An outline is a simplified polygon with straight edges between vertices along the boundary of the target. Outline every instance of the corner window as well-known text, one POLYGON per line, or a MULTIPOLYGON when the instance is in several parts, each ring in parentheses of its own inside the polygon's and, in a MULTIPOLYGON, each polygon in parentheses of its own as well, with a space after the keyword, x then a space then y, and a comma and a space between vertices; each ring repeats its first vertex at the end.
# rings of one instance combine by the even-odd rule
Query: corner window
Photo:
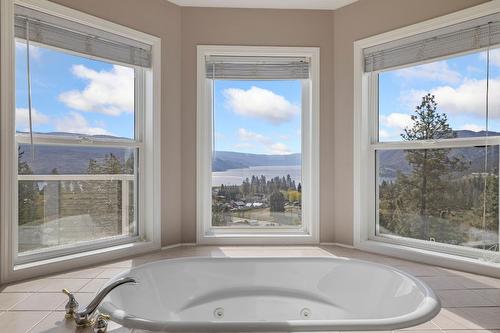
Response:
POLYGON ((232 239, 237 234, 240 239, 269 234, 283 237, 287 235, 312 239, 316 223, 311 214, 307 215, 308 209, 314 209, 318 203, 311 200, 318 188, 309 188, 315 183, 310 174, 318 162, 311 159, 315 149, 311 145, 316 136, 310 132, 315 120, 312 99, 315 95, 312 74, 316 54, 307 50, 302 50, 303 55, 295 55, 284 48, 276 48, 265 53, 257 52, 257 48, 199 47, 199 81, 199 97, 204 105, 199 105, 199 116, 198 125, 204 129, 205 136, 198 137, 199 160, 198 170, 200 178, 198 184, 199 200, 203 202, 203 211, 198 211, 199 242, 223 238, 232 239), (223 49, 230 52, 218 53, 223 49))
POLYGON ((34 252, 75 245, 84 242, 137 235, 139 221, 136 216, 138 195, 136 162, 141 149, 135 137, 135 77, 141 73, 133 68, 52 49, 42 44, 29 45, 29 53, 24 39, 16 41, 16 142, 18 153, 18 252, 20 256, 34 252), (29 74, 27 68, 27 54, 30 58, 29 74), (27 89, 28 75, 31 81, 31 89, 27 89), (33 106, 29 110, 29 98, 33 106))
MULTIPOLYGON (((158 227, 155 213, 147 213, 159 208, 150 197, 156 193, 153 178, 158 176, 156 172, 147 173, 158 162, 155 124, 157 103, 153 73, 154 65, 152 55, 158 46, 157 39, 145 35, 57 5, 43 3, 37 8, 8 1, 4 7, 13 14, 4 25, 10 34, 12 57, 13 69, 4 75, 11 75, 15 85, 2 91, 12 91, 12 113, 3 115, 3 139, 13 144, 1 155, 14 163, 3 165, 4 170, 11 170, 12 181, 2 182, 3 189, 14 195, 10 198, 3 197, 4 202, 10 202, 10 217, 2 221, 4 230, 12 231, 4 239, 13 245, 12 265, 38 262, 40 260, 127 244, 159 244, 159 239, 152 230, 158 227)), ((6 31, 2 38, 9 35, 6 31)))
POLYGON ((483 17, 475 20, 391 42, 366 48, 364 52, 366 95, 370 133, 368 139, 366 160, 369 166, 365 187, 371 198, 367 200, 369 213, 368 239, 466 256, 490 262, 499 262, 499 165, 500 123, 498 119, 498 101, 497 82, 500 78, 500 68, 498 62, 500 35, 495 31, 499 23, 490 17, 483 17))

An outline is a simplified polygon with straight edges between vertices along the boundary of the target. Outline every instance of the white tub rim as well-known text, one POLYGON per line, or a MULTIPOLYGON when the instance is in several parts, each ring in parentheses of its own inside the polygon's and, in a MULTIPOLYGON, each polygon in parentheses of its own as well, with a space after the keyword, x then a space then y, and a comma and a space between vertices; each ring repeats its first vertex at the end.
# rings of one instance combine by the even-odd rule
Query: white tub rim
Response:
POLYGON ((149 320, 127 314, 121 309, 116 308, 109 302, 102 303, 99 308, 102 312, 110 315, 112 320, 123 326, 156 331, 160 330, 176 332, 191 331, 199 332, 203 331, 216 332, 256 332, 325 331, 333 330, 338 331, 389 330, 394 330, 416 326, 431 320, 441 311, 441 303, 439 298, 429 286, 418 278, 402 270, 389 265, 360 259, 324 255, 326 256, 239 256, 235 257, 223 256, 191 256, 159 259, 133 267, 111 278, 102 288, 120 278, 128 276, 133 270, 142 269, 161 263, 168 263, 206 261, 227 261, 236 260, 240 261, 265 260, 306 260, 310 259, 317 260, 332 260, 358 263, 394 271, 408 278, 417 284, 423 292, 425 298, 420 307, 414 311, 401 316, 379 319, 350 319, 314 320, 264 321, 239 321, 231 322, 207 321, 199 322, 165 321, 149 320))

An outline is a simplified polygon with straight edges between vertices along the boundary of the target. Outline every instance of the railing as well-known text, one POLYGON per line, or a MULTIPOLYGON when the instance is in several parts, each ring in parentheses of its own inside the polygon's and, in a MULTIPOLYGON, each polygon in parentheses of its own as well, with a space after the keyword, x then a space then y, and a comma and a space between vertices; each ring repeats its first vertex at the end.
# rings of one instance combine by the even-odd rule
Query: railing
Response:
POLYGON ((127 174, 81 174, 77 175, 69 174, 33 175, 30 174, 26 175, 17 175, 17 181, 121 181, 122 183, 121 191, 122 221, 122 234, 127 235, 130 233, 129 217, 130 200, 129 199, 130 185, 129 181, 135 181, 135 175, 127 174))

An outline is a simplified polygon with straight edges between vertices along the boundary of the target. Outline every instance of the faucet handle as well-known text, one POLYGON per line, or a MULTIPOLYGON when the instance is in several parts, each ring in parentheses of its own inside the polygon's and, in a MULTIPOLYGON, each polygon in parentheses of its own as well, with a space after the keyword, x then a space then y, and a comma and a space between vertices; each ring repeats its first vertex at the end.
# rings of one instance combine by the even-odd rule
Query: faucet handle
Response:
POLYGON ((74 294, 70 292, 69 292, 66 288, 62 290, 63 293, 67 295, 69 299, 65 306, 66 313, 65 318, 69 319, 73 318, 79 306, 79 304, 76 300, 74 294))
POLYGON ((95 333, 106 333, 107 331, 108 322, 110 318, 110 315, 106 314, 103 314, 99 313, 97 317, 95 325, 94 330, 95 333))

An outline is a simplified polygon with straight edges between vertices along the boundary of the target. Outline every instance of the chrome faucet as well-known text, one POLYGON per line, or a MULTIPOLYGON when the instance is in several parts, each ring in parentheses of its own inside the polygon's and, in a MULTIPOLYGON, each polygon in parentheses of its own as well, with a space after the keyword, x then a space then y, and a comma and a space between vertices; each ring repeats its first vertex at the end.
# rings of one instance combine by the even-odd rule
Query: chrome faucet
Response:
MULTIPOLYGON (((94 315, 98 306, 101 302, 112 290, 121 285, 127 283, 137 283, 135 279, 130 277, 123 277, 108 285, 100 291, 88 305, 84 307, 80 307, 74 295, 66 289, 61 290, 69 297, 69 299, 65 307, 66 313, 66 319, 70 319, 73 318, 77 326, 89 327, 94 325, 95 322, 94 315)), ((101 320, 108 320, 110 316, 104 315, 98 318, 101 320)))

